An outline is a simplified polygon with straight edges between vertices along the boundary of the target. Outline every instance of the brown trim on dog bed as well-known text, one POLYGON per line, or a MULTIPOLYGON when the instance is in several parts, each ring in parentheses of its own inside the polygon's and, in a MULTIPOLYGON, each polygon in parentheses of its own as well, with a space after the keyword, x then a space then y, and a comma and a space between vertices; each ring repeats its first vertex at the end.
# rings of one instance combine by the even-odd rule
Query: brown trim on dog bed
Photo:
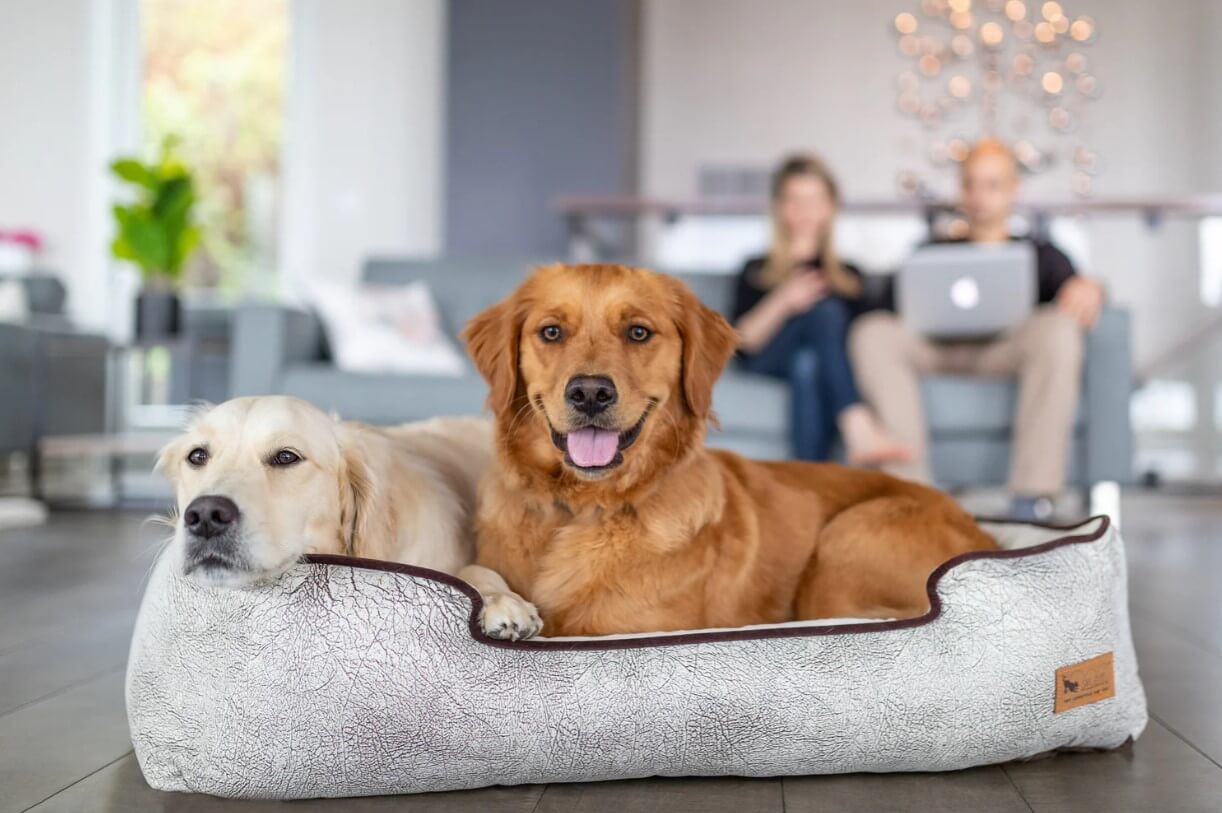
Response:
POLYGON ((473 602, 468 625, 473 638, 478 642, 507 649, 556 651, 573 650, 606 650, 719 642, 879 632, 923 626, 940 617, 942 606, 936 588, 939 581, 949 570, 964 562, 979 559, 1007 559, 1039 554, 1072 544, 1096 542, 1104 537, 1111 525, 1108 516, 1100 515, 1071 526, 1019 522, 1003 519, 978 518, 980 522, 996 524, 1022 524, 1052 530, 1070 531, 1096 521, 1098 526, 1094 533, 1069 535, 1026 548, 968 552, 949 559, 932 572, 926 585, 931 609, 924 615, 910 619, 803 627, 791 626, 768 629, 737 629, 702 632, 659 633, 628 638, 594 637, 583 640, 554 641, 533 639, 512 641, 490 638, 480 630, 479 618, 483 605, 481 597, 474 587, 454 576, 426 568, 388 561, 333 554, 308 554, 303 561, 314 564, 390 572, 440 582, 457 589, 473 602))

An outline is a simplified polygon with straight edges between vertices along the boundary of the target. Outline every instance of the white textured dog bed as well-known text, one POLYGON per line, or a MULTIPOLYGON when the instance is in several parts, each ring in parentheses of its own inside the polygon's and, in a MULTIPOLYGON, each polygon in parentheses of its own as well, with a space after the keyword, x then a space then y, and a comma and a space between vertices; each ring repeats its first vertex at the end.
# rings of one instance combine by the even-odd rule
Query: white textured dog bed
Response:
POLYGON ((833 625, 799 624, 666 635, 508 642, 488 640, 477 630, 475 591, 454 578, 407 566, 329 556, 314 557, 267 586, 241 590, 201 587, 178 576, 163 556, 150 581, 136 628, 128 670, 127 699, 132 738, 145 779, 155 788, 239 797, 289 798, 401 793, 520 783, 595 780, 661 775, 777 775, 877 771, 935 771, 1020 759, 1063 747, 1114 748, 1139 735, 1148 719, 1128 626, 1124 544, 1102 517, 1070 531, 990 524, 1007 551, 960 556, 932 574, 932 612, 920 620, 833 625))

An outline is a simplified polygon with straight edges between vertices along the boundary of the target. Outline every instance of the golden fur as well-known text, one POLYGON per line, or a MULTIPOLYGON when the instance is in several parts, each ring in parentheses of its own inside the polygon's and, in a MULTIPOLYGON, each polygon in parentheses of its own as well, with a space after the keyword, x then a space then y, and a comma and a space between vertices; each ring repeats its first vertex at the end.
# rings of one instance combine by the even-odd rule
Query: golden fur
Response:
POLYGON ((463 332, 471 355, 490 386, 489 403, 495 415, 497 470, 484 483, 477 518, 477 562, 495 570, 537 605, 551 633, 564 636, 734 626, 826 617, 908 617, 927 611, 926 578, 939 563, 958 553, 996 545, 946 494, 876 472, 801 462, 759 462, 703 446, 714 384, 737 343, 732 328, 679 281, 644 270, 612 265, 554 266, 540 268, 513 295, 474 318, 463 332), (574 465, 561 446, 587 419, 567 408, 564 392, 569 380, 583 374, 612 378, 619 398, 600 421, 634 442, 622 449, 618 465, 592 472, 574 465), (651 332, 647 341, 633 341, 639 327, 651 332), (544 329, 561 339, 544 340, 544 329))
POLYGON ((492 460, 492 431, 486 419, 444 418, 387 428, 339 421, 297 397, 270 396, 233 399, 199 414, 184 433, 162 449, 156 467, 174 483, 179 513, 172 551, 184 573, 211 585, 238 587, 276 577, 307 553, 340 554, 412 564, 457 575, 472 583, 485 596, 484 631, 499 637, 520 637, 536 633, 539 626, 533 608, 509 591, 497 574, 474 566, 473 518, 478 487, 492 460), (207 543, 191 535, 181 517, 194 499, 215 495, 231 500, 240 512, 231 533, 219 542, 229 566, 192 567, 191 549, 207 543), (301 459, 290 465, 272 465, 275 454, 287 450, 301 459), (206 450, 206 462, 197 466, 187 458, 194 449, 206 450))

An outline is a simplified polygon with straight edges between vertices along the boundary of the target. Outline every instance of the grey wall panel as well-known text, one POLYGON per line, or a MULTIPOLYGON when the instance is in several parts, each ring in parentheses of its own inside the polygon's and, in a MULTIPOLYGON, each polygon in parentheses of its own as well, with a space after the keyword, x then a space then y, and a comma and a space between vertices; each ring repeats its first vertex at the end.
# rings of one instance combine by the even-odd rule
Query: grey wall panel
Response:
POLYGON ((451 0, 449 12, 446 171, 446 252, 470 255, 560 256, 564 248, 564 227, 550 204, 558 194, 626 194, 635 191, 637 123, 637 0, 516 0, 451 0))

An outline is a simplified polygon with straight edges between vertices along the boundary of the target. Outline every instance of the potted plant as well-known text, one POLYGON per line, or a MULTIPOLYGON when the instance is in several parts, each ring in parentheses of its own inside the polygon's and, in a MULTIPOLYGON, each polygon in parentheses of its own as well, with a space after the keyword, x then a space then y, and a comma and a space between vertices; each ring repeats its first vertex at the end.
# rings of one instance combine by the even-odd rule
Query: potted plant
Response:
POLYGON ((199 243, 200 233, 193 220, 193 211, 196 200, 194 181, 191 170, 174 156, 175 139, 167 138, 162 144, 158 158, 148 163, 130 157, 117 159, 110 167, 113 174, 133 187, 134 195, 130 203, 116 203, 113 208, 117 232, 111 246, 113 257, 138 265, 142 275, 142 287, 136 303, 136 336, 138 341, 149 342, 171 338, 178 334, 181 308, 177 292, 186 262, 199 243))

